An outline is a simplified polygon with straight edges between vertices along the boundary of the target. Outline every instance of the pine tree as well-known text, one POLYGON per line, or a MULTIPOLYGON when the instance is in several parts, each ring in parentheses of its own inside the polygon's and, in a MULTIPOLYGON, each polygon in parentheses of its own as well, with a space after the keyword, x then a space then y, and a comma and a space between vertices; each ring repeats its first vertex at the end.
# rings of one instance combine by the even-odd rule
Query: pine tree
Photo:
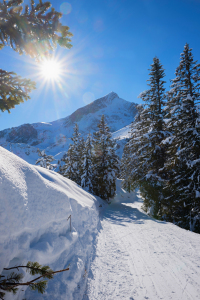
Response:
POLYGON ((41 150, 37 149, 38 155, 41 158, 38 158, 35 164, 40 164, 40 166, 47 169, 52 170, 56 167, 56 165, 52 165, 51 162, 55 160, 53 156, 49 155, 48 156, 45 152, 45 150, 39 151, 41 150))
POLYGON ((65 153, 63 157, 61 160, 65 163, 64 165, 60 167, 60 174, 61 174, 66 177, 80 185, 81 185, 82 167, 82 153, 84 145, 84 141, 81 137, 79 131, 79 129, 77 123, 76 123, 74 128, 74 132, 72 137, 71 139, 73 143, 74 144, 70 144, 69 148, 66 154, 65 153))
POLYGON ((122 157, 121 164, 121 177, 123 180, 122 186, 128 191, 133 190, 138 187, 143 180, 145 176, 145 172, 146 166, 142 157, 146 150, 146 142, 144 142, 143 135, 147 133, 149 129, 149 114, 147 110, 145 110, 143 105, 138 105, 137 108, 138 113, 135 117, 134 121, 131 125, 131 137, 127 144, 125 145, 122 157))
POLYGON ((120 164, 120 169, 121 173, 120 174, 120 178, 123 179, 122 183, 122 187, 127 191, 130 193, 131 189, 131 183, 132 179, 131 178, 130 167, 129 163, 131 158, 130 150, 130 146, 128 141, 127 143, 124 147, 122 157, 120 164))
POLYGON ((76 161, 74 160, 74 156, 73 145, 70 144, 68 151, 63 156, 61 160, 63 163, 64 161, 64 165, 60 166, 59 171, 60 174, 66 177, 75 182, 76 182, 77 178, 76 173, 76 161))
POLYGON ((168 171, 169 180, 166 189, 171 192, 167 199, 166 198, 169 209, 168 213, 173 221, 180 226, 200 233, 200 185, 199 181, 200 177, 200 119, 197 105, 200 100, 199 87, 200 89, 200 64, 193 60, 192 49, 190 49, 188 44, 186 44, 182 53, 179 67, 176 70, 176 78, 172 82, 171 88, 172 88, 168 94, 168 104, 166 109, 168 120, 168 128, 173 134, 168 142, 169 146, 168 151, 168 159, 165 166, 168 171))
MULTIPOLYGON (((142 164, 145 164, 145 177, 142 183, 141 190, 145 198, 151 200, 147 202, 152 204, 152 215, 155 217, 161 218, 163 213, 163 207, 162 202, 164 197, 162 192, 163 182, 164 177, 165 179, 165 174, 163 173, 163 169, 166 158, 165 144, 163 146, 162 141, 170 134, 165 131, 165 124, 164 120, 165 112, 163 108, 165 104, 165 90, 164 86, 165 82, 163 79, 165 75, 163 67, 156 56, 153 60, 153 64, 151 65, 149 82, 149 89, 141 94, 140 96, 146 104, 146 108, 148 115, 147 124, 146 124, 149 128, 148 132, 144 134, 142 138, 144 146, 143 153, 141 157, 142 164)), ((144 204, 145 207, 145 201, 144 204)))
POLYGON ((94 175, 93 186, 94 193, 98 196, 107 201, 115 195, 116 185, 115 185, 118 166, 118 159, 115 153, 115 144, 111 138, 111 134, 109 128, 105 122, 105 118, 103 114, 100 121, 98 125, 99 131, 94 133, 94 157, 93 162, 95 171, 94 175))
POLYGON ((123 168, 125 175, 125 180, 124 185, 129 184, 131 189, 139 188, 144 198, 144 206, 145 210, 150 212, 153 216, 159 218, 162 214, 162 207, 161 202, 163 198, 162 189, 162 184, 163 178, 162 169, 164 165, 166 155, 165 151, 165 147, 162 142, 166 135, 164 120, 164 111, 163 109, 165 96, 164 93, 165 91, 163 79, 165 75, 164 70, 158 58, 155 57, 151 66, 149 83, 148 84, 150 88, 139 95, 140 98, 144 101, 144 105, 138 107, 138 114, 132 126, 131 133, 131 138, 124 150, 128 153, 129 159, 124 160, 124 155, 121 163, 125 164, 123 168))
POLYGON ((79 185, 82 185, 82 176, 84 171, 83 166, 83 154, 85 147, 85 141, 84 139, 80 134, 80 138, 79 138, 77 150, 79 159, 78 162, 78 175, 79 185))
POLYGON ((17 291, 19 286, 26 286, 30 287, 30 289, 34 291, 37 290, 39 294, 40 293, 44 293, 47 287, 47 280, 42 280, 45 279, 53 279, 54 275, 61 272, 68 271, 69 267, 66 268, 62 270, 54 271, 48 266, 47 265, 43 266, 41 265, 37 262, 33 262, 29 261, 25 266, 21 265, 8 268, 4 268, 4 270, 8 271, 12 271, 10 274, 6 276, 0 274, 0 299, 4 299, 3 297, 5 296, 6 292, 11 292, 15 295, 17 291), (17 273, 13 272, 14 269, 15 270, 19 271, 19 269, 24 269, 32 275, 35 276, 35 275, 39 275, 40 276, 36 277, 30 281, 24 282, 20 282, 23 278, 23 274, 21 273, 17 273))
POLYGON ((10 113, 10 109, 14 108, 16 104, 17 105, 26 100, 30 99, 29 93, 34 89, 36 88, 35 86, 35 82, 34 82, 29 79, 24 79, 20 76, 13 72, 7 72, 1 69, 0 70, 0 110, 3 112, 7 110, 9 114, 10 113))
MULTIPOLYGON (((19 53, 20 55, 24 53, 35 59, 39 60, 44 57, 48 57, 57 44, 66 48, 71 48, 70 42, 69 38, 73 35, 69 32, 69 27, 62 25, 59 20, 63 14, 56 12, 53 7, 48 13, 49 8, 51 7, 51 3, 39 1, 39 4, 35 5, 34 0, 31 0, 31 10, 27 4, 24 11, 22 5, 23 0, 4 0, 0 2, 0 50, 5 46, 10 46, 15 51, 19 53)), ((9 113, 11 108, 13 108, 25 100, 30 99, 29 94, 32 89, 35 89, 35 83, 28 79, 24 79, 13 72, 7 72, 1 69, 0 70, 0 110, 3 111, 7 110, 9 113)))
POLYGON ((83 149, 83 154, 82 167, 81 186, 85 189, 91 193, 93 192, 93 187, 92 183, 94 175, 93 162, 92 147, 92 143, 93 143, 91 134, 89 134, 85 143, 85 145, 83 149))
POLYGON ((112 199, 115 195, 116 189, 116 181, 118 176, 119 178, 119 165, 120 167, 119 157, 116 155, 115 150, 115 144, 114 141, 110 148, 108 154, 108 163, 106 176, 105 178, 108 184, 107 185, 107 191, 108 199, 112 199))

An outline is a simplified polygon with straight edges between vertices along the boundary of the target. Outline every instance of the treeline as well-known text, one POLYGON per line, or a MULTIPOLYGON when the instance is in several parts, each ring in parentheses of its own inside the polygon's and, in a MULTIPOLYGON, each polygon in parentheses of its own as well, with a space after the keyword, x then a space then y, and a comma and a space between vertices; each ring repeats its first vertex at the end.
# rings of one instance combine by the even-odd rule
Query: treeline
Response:
MULTIPOLYGON (((72 141, 67 152, 63 155, 62 159, 58 162, 59 166, 59 173, 75 182, 89 192, 100 197, 104 200, 110 201, 108 200, 114 197, 116 189, 116 180, 119 173, 119 159, 115 152, 116 145, 114 141, 112 140, 109 128, 105 122, 105 118, 103 114, 101 119, 98 125, 97 124, 99 130, 92 135, 88 134, 86 141, 81 135, 77 124, 75 124, 73 136, 71 139, 72 141)), ((40 157, 35 163, 43 167, 51 170, 55 167, 50 163, 55 159, 51 156, 46 155, 44 149, 43 151, 37 150, 40 157)))
POLYGON ((148 84, 149 88, 139 96, 145 103, 138 106, 138 114, 131 128, 131 137, 129 141, 125 146, 121 164, 121 176, 123 179, 124 188, 130 191, 138 187, 144 199, 144 208, 149 214, 158 219, 172 222, 183 228, 200 233, 200 117, 198 105, 200 98, 199 90, 200 86, 200 64, 193 60, 192 50, 187 43, 181 56, 180 63, 175 72, 176 77, 171 82, 171 91, 165 92, 164 82, 165 73, 159 59, 155 57, 150 69, 148 84))

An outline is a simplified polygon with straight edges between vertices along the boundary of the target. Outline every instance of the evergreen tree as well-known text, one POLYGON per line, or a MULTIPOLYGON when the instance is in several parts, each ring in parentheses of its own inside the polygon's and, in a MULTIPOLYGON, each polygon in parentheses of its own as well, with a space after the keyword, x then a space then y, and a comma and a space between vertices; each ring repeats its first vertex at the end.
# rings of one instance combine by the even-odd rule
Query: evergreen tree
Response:
MULTIPOLYGON (((67 48, 71 47, 69 38, 73 35, 69 31, 69 27, 62 25, 59 20, 63 14, 56 12, 53 7, 48 13, 49 8, 51 7, 51 3, 39 1, 39 4, 35 5, 34 1, 31 0, 31 9, 27 4, 23 12, 22 4, 23 0, 5 0, 0 2, 0 50, 5 46, 10 46, 15 51, 19 53, 20 55, 24 53, 38 60, 50 55, 50 54, 57 44, 63 47, 67 48)), ((3 111, 7 110, 8 112, 18 104, 30 98, 29 95, 30 91, 35 88, 35 83, 28 79, 24 79, 12 72, 7 72, 1 69, 0 70, 0 110, 3 111)))
POLYGON ((122 186, 124 189, 130 193, 131 189, 131 175, 129 171, 130 170, 130 166, 129 163, 131 158, 130 151, 130 146, 128 141, 127 143, 124 147, 121 161, 120 166, 120 172, 121 170, 120 178, 123 179, 122 186))
POLYGON ((147 123, 146 125, 150 127, 147 133, 143 135, 142 139, 145 146, 141 158, 143 165, 145 162, 145 177, 143 181, 141 187, 141 191, 144 195, 144 198, 149 199, 148 204, 152 210, 151 213, 154 217, 161 218, 163 213, 163 207, 162 203, 163 199, 163 193, 162 189, 163 185, 163 179, 165 179, 165 174, 163 173, 163 169, 166 158, 165 146, 162 142, 170 133, 165 131, 165 124, 164 120, 165 112, 163 108, 165 104, 165 90, 164 86, 165 82, 163 79, 165 75, 163 67, 156 56, 153 60, 153 64, 151 65, 149 82, 149 89, 141 94, 140 96, 146 104, 146 109, 148 113, 147 123))
POLYGON ((77 150, 79 159, 78 162, 78 169, 79 169, 78 171, 79 185, 82 185, 82 176, 84 171, 83 166, 83 155, 85 148, 85 142, 84 138, 80 136, 80 138, 79 138, 77 150))
POLYGON ((51 162, 55 160, 53 156, 49 155, 48 156, 45 152, 45 150, 39 151, 41 150, 37 149, 38 155, 40 158, 37 159, 36 164, 40 164, 40 166, 47 169, 52 170, 56 167, 56 165, 52 165, 51 162))
POLYGON ((108 183, 106 187, 107 187, 107 191, 108 199, 111 198, 111 199, 115 196, 116 188, 116 182, 117 178, 119 175, 119 165, 120 165, 119 161, 119 157, 116 155, 115 150, 115 143, 113 143, 110 148, 108 154, 108 163, 107 170, 106 174, 105 179, 107 182, 108 183))
POLYGON ((115 195, 116 185, 116 177, 118 170, 118 159, 115 153, 115 144, 111 138, 111 134, 109 128, 105 122, 105 118, 103 114, 100 121, 98 125, 99 131, 94 133, 94 157, 93 161, 95 172, 94 171, 93 189, 95 194, 103 199, 107 201, 115 195))
POLYGON ((164 174, 161 173, 164 165, 166 155, 165 151, 165 147, 162 142, 166 135, 165 129, 164 116, 165 114, 163 109, 165 96, 164 93, 165 91, 163 79, 165 75, 164 70, 158 58, 154 57, 149 74, 150 76, 148 85, 149 89, 141 93, 139 97, 144 101, 144 106, 138 106, 139 112, 132 126, 131 138, 125 149, 130 158, 125 161, 123 156, 122 164, 125 162, 125 166, 123 166, 123 170, 125 170, 126 178, 125 185, 130 184, 131 190, 139 186, 144 199, 144 204, 145 210, 150 212, 153 216, 158 218, 162 216, 162 207, 161 203, 163 198, 162 189, 162 183, 164 174))
POLYGON ((24 282, 20 282, 23 278, 23 274, 21 273, 17 273, 13 272, 6 276, 0 274, 0 299, 4 299, 3 297, 5 296, 6 292, 11 292, 15 295, 17 291, 19 286, 26 286, 30 287, 30 289, 34 291, 37 290, 39 294, 40 293, 44 293, 47 287, 47 280, 42 280, 45 279, 53 279, 54 275, 61 272, 68 271, 69 267, 66 268, 62 270, 54 271, 48 266, 47 265, 43 266, 41 265, 37 262, 33 262, 29 261, 25 266, 21 265, 3 269, 7 271, 14 270, 20 271, 18 270, 20 269, 24 269, 32 275, 35 276, 35 275, 39 275, 40 276, 36 277, 30 281, 24 282))
POLYGON ((80 136, 79 129, 77 123, 76 123, 74 128, 74 132, 72 137, 71 139, 73 142, 73 144, 70 144, 69 148, 67 152, 63 157, 61 160, 65 163, 64 165, 60 167, 60 174, 70 179, 80 185, 81 185, 82 167, 82 157, 83 145, 84 141, 80 136))
POLYGON ((82 167, 81 186, 87 190, 91 193, 93 192, 93 187, 92 183, 94 175, 93 172, 94 172, 93 168, 93 164, 92 145, 92 139, 91 134, 89 134, 85 143, 85 145, 83 149, 83 154, 82 167))
POLYGON ((147 165, 142 158, 146 150, 146 140, 144 143, 143 135, 147 133, 149 129, 149 115, 147 110, 145 110, 143 105, 138 105, 137 107, 138 113, 135 117, 135 121, 131 125, 131 137, 128 143, 125 145, 122 157, 121 164, 121 177, 123 180, 123 186, 127 191, 133 190, 139 186, 140 182, 142 182, 145 176, 145 170, 147 165))
POLYGON ((60 174, 70 179, 71 180, 76 182, 77 177, 76 176, 76 161, 74 160, 74 156, 73 145, 70 144, 68 151, 63 156, 61 160, 63 163, 64 161, 64 165, 60 166, 59 171, 60 174))
POLYGON ((30 99, 29 93, 34 89, 36 88, 35 86, 35 82, 34 82, 29 79, 24 79, 20 76, 13 72, 7 72, 1 69, 0 70, 0 110, 3 112, 7 110, 10 114, 10 109, 14 108, 16 104, 17 105, 26 100, 30 99))
POLYGON ((172 221, 184 228, 200 232, 200 185, 199 181, 200 175, 200 119, 197 105, 200 100, 199 87, 200 89, 200 64, 193 60, 192 49, 190 49, 188 44, 186 44, 182 53, 179 67, 176 70, 176 78, 172 82, 171 88, 172 88, 168 94, 168 104, 166 109, 168 120, 168 129, 174 134, 167 141, 169 145, 168 148, 168 159, 165 166, 168 172, 169 179, 166 188, 169 193, 169 195, 166 200, 166 205, 168 208, 168 214, 172 221))

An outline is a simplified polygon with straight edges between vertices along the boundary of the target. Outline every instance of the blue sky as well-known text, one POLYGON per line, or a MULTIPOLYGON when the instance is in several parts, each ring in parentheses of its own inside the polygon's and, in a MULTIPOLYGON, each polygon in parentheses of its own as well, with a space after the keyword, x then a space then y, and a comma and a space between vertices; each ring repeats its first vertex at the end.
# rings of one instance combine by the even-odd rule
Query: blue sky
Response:
MULTIPOLYGON (((34 61, 25 55, 20 56, 7 46, 1 52, 1 68, 8 71, 14 71, 20 75, 36 81, 38 90, 31 92, 31 99, 26 102, 15 107, 10 114, 0 112, 0 130, 21 125, 25 123, 48 122, 68 116, 77 109, 100 97, 105 95, 112 91, 116 92, 120 97, 131 102, 142 103, 137 97, 143 90, 147 89, 148 69, 155 56, 159 58, 164 67, 166 75, 166 89, 169 89, 170 79, 174 79, 174 72, 179 63, 180 55, 186 42, 193 48, 194 59, 200 60, 200 0, 96 0, 79 0, 65 1, 55 0, 50 2, 57 11, 63 11, 62 24, 69 26, 73 36, 72 40, 73 48, 69 50, 57 48, 55 52, 55 57, 62 62, 62 66, 65 71, 59 81, 52 82, 38 76, 39 66, 34 61)), ((25 0, 25 4, 30 2, 25 0)))

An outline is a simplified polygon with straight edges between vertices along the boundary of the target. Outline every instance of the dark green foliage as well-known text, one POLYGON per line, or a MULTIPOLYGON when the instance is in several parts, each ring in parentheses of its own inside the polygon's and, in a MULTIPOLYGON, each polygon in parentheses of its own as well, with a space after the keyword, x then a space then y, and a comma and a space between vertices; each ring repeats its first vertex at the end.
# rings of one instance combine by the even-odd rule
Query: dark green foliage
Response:
POLYGON ((106 126, 104 115, 103 115, 99 124, 98 123, 99 131, 94 134, 94 140, 89 133, 86 142, 80 136, 77 123, 75 124, 73 137, 72 138, 73 144, 69 146, 68 152, 63 157, 61 161, 65 163, 59 169, 60 174, 72 180, 83 187, 83 188, 107 201, 115 196, 116 186, 116 179, 119 174, 119 159, 115 152, 115 144, 111 138, 111 134, 107 125, 106 126))
POLYGON ((121 177, 123 180, 123 187, 127 190, 133 190, 138 187, 140 182, 145 178, 146 170, 148 167, 148 160, 146 164, 143 158, 144 158, 147 148, 148 150, 148 145, 142 137, 148 132, 150 124, 149 112, 141 105, 137 106, 138 113, 135 118, 135 122, 131 123, 131 137, 128 143, 125 145, 124 150, 122 157, 121 164, 121 177))
POLYGON ((25 268, 27 272, 29 272, 32 276, 39 275, 39 276, 30 281, 24 283, 20 281, 23 279, 23 274, 14 272, 10 273, 7 277, 2 275, 0 275, 0 299, 4 299, 5 292, 12 292, 14 295, 17 291, 19 286, 29 286, 33 291, 37 290, 38 292, 43 294, 45 292, 47 285, 48 280, 40 280, 41 278, 52 279, 54 275, 54 274, 62 272, 69 270, 69 268, 57 271, 53 271, 49 266, 43 266, 41 265, 37 262, 30 262, 30 261, 24 266, 17 266, 9 268, 4 268, 4 270, 11 270, 16 269, 19 271, 20 268, 25 268))
POLYGON ((92 139, 91 134, 89 134, 83 148, 82 149, 82 164, 81 168, 82 170, 81 182, 81 186, 87 190, 91 193, 93 192, 93 184, 92 186, 94 168, 93 165, 92 143, 93 143, 92 139))
POLYGON ((23 102, 26 100, 30 99, 29 93, 30 93, 32 89, 35 89, 35 83, 30 80, 31 79, 24 79, 19 76, 13 72, 7 72, 1 69, 0 70, 0 110, 3 112, 7 110, 10 114, 10 109, 23 102))
POLYGON ((197 105, 200 100, 199 88, 200 86, 200 64, 193 60, 192 49, 190 49, 188 44, 186 44, 182 53, 179 67, 176 70, 176 78, 172 82, 171 89, 168 95, 168 102, 166 110, 168 120, 168 129, 173 134, 168 142, 168 159, 165 165, 166 172, 168 173, 168 180, 166 189, 171 192, 166 199, 166 204, 169 208, 167 214, 171 216, 173 222, 184 228, 200 232, 200 228, 199 224, 200 218, 200 185, 199 181, 200 177, 200 117, 197 105))
MULTIPOLYGON (((48 57, 57 44, 66 48, 71 48, 70 39, 72 35, 69 31, 69 27, 61 24, 59 20, 61 18, 62 14, 58 12, 53 8, 48 12, 51 6, 51 2, 43 2, 40 0, 36 6, 33 0, 31 0, 30 10, 27 4, 23 12, 22 0, 4 0, 0 2, 0 50, 5 46, 10 46, 15 51, 19 53, 20 55, 24 53, 35 59, 40 60, 44 57, 48 57)), ((29 94, 35 87, 35 82, 33 82, 29 79, 24 79, 13 72, 7 72, 1 69, 0 70, 0 111, 9 111, 13 108, 26 100, 30 99, 29 94)))
POLYGON ((164 166, 165 158, 165 151, 164 147, 161 143, 164 138, 165 138, 167 133, 164 130, 165 127, 164 118, 165 113, 163 109, 164 101, 165 97, 164 93, 165 91, 164 84, 166 82, 162 80, 165 75, 164 70, 158 58, 155 57, 149 73, 150 77, 149 82, 149 89, 141 94, 140 97, 146 104, 146 109, 148 113, 148 118, 146 118, 146 127, 149 127, 148 133, 142 137, 146 140, 146 147, 149 147, 144 151, 146 152, 145 157, 148 161, 148 173, 153 172, 155 176, 159 177, 159 169, 164 166))
POLYGON ((30 9, 27 4, 23 12, 22 0, 12 0, 8 1, 4 0, 3 2, 0 2, 0 16, 1 20, 0 27, 0 34, 1 48, 5 46, 10 46, 14 50, 20 54, 24 53, 34 58, 40 59, 43 56, 48 54, 58 44, 63 47, 67 48, 71 48, 70 39, 69 39, 72 35, 69 31, 69 27, 61 24, 59 20, 61 18, 62 14, 58 12, 53 8, 48 12, 51 6, 51 2, 43 2, 40 0, 37 5, 31 0, 30 9))
POLYGON ((103 114, 101 120, 98 125, 99 131, 94 134, 94 160, 93 158, 94 171, 93 190, 95 195, 99 196, 103 199, 108 201, 109 199, 114 197, 116 189, 116 179, 119 172, 119 162, 118 158, 115 153, 115 143, 111 138, 111 134, 107 125, 105 122, 105 118, 103 114))
POLYGON ((200 233, 200 112, 198 106, 200 99, 200 64, 193 60, 192 50, 187 43, 182 54, 179 67, 176 70, 176 77, 172 82, 171 89, 165 97, 164 92, 164 71, 158 59, 154 57, 154 62, 151 67, 149 83, 150 89, 142 93, 140 96, 146 104, 142 107, 138 105, 138 114, 132 126, 131 138, 125 147, 122 159, 122 175, 124 188, 129 189, 139 188, 144 200, 143 209, 156 218, 163 219, 174 223, 183 228, 200 233))
POLYGON ((81 137, 79 132, 79 128, 76 122, 74 129, 73 137, 71 139, 73 143, 74 144, 70 144, 69 148, 66 154, 65 153, 62 159, 60 160, 64 162, 64 166, 60 166, 60 170, 59 173, 73 181, 80 185, 81 185, 81 177, 83 172, 82 167, 82 157, 84 145, 84 141, 81 137))
POLYGON ((158 58, 155 57, 149 73, 150 77, 148 85, 149 89, 140 94, 140 98, 144 101, 144 106, 140 105, 137 107, 138 111, 138 115, 136 117, 131 129, 131 139, 125 147, 125 151, 122 158, 122 177, 124 180, 123 186, 127 189, 134 189, 139 187, 144 198, 145 198, 144 205, 145 210, 150 212, 154 217, 158 218, 161 214, 161 202, 163 198, 162 189, 162 184, 163 178, 162 169, 164 165, 166 155, 165 150, 165 146, 161 143, 168 133, 165 131, 164 116, 165 114, 163 110, 164 100, 165 99, 164 92, 165 91, 163 78, 165 77, 164 70, 158 58))
POLYGON ((130 193, 131 189, 131 175, 129 171, 128 167, 130 167, 129 163, 131 158, 130 151, 129 143, 127 143, 124 147, 121 161, 120 168, 120 178, 122 178, 123 179, 122 186, 124 189, 130 193))

